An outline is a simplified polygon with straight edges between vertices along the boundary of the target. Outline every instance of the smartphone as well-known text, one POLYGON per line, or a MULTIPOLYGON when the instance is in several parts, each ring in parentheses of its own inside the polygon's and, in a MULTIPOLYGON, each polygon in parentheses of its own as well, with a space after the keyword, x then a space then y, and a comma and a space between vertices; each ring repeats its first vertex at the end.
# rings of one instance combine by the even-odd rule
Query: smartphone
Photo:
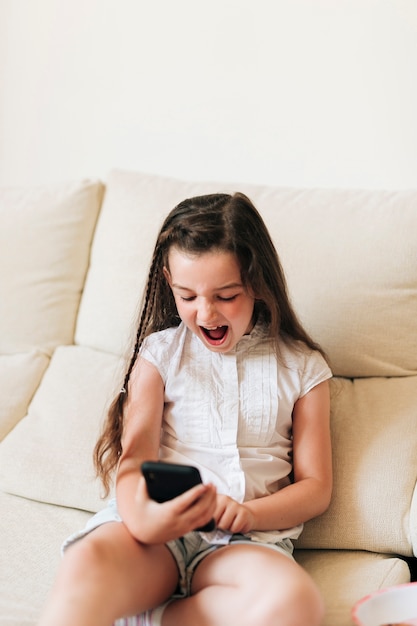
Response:
MULTIPOLYGON (((149 495, 152 499, 160 503, 174 498, 202 482, 201 476, 199 470, 195 466, 177 464, 158 461, 147 461, 142 464, 141 469, 146 482, 149 495)), ((215 529, 215 523, 212 518, 208 524, 195 530, 206 532, 211 531, 215 529)))

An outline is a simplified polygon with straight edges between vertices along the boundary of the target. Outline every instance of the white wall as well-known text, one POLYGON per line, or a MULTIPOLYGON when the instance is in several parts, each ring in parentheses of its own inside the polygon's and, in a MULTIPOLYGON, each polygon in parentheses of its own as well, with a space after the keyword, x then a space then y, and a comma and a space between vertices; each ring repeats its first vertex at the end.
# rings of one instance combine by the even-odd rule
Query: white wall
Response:
POLYGON ((34 184, 88 176, 105 178, 110 168, 121 167, 192 178, 260 182, 282 185, 396 188, 417 187, 417 2, 410 0, 0 0, 0 184, 34 184))

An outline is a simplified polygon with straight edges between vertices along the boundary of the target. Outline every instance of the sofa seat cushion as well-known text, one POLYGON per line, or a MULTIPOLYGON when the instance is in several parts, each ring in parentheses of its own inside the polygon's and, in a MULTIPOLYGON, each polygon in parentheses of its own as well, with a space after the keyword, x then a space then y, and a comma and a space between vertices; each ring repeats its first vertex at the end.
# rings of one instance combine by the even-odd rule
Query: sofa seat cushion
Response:
POLYGON ((163 219, 177 203, 187 197, 206 193, 244 191, 252 199, 266 221, 283 263, 295 308, 308 329, 327 351, 334 374, 347 377, 417 375, 417 203, 417 193, 413 191, 386 192, 382 191, 308 190, 275 188, 266 186, 212 182, 192 183, 159 176, 133 172, 113 171, 109 177, 92 250, 91 264, 81 304, 76 333, 76 343, 117 354, 123 354, 131 336, 142 288, 146 277, 156 236, 163 219))
MULTIPOLYGON (((86 512, 35 502, 0 492, 0 508, 3 522, 0 537, 0 552, 2 556, 0 570, 0 626, 35 626, 40 612, 54 580, 60 560, 60 548, 65 538, 84 526, 89 516, 86 512)), ((408 582, 409 574, 407 565, 401 559, 362 552, 326 551, 297 551, 295 556, 298 562, 307 569, 319 586, 325 599, 327 614, 323 626, 352 626, 349 617, 352 605, 366 593, 387 586, 408 582)))
POLYGON ((0 355, 0 388, 2 392, 0 395, 0 442, 17 423, 21 419, 26 415, 29 403, 34 393, 37 388, 49 362, 49 357, 41 351, 37 350, 33 350, 26 353, 7 355, 0 355))
POLYGON ((57 349, 29 408, 29 412, 6 437, 0 445, 0 487, 5 491, 38 501, 93 511, 103 508, 100 485, 94 475, 92 453, 108 404, 112 400, 121 376, 120 370, 121 362, 119 357, 76 346, 65 346, 57 349))
POLYGON ((35 502, 0 492, 0 506, 2 521, 2 531, 0 535, 0 626, 36 626, 40 612, 52 585, 60 559, 60 547, 63 541, 76 529, 84 526, 89 514, 79 511, 35 502))
POLYGON ((387 555, 356 551, 348 551, 302 550, 295 553, 296 560, 307 570, 319 586, 325 601, 326 613, 322 626, 352 626, 351 609, 357 601, 367 594, 386 587, 409 582, 410 578, 410 572, 406 562, 398 558, 387 555))

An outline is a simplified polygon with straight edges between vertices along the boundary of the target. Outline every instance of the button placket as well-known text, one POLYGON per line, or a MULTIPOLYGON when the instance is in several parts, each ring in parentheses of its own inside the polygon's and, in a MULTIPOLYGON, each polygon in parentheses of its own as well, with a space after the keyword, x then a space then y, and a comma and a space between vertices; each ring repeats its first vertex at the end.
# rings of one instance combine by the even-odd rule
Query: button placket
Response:
POLYGON ((222 435, 221 437, 223 448, 228 454, 229 458, 228 479, 232 497, 239 501, 243 501, 245 490, 245 485, 244 474, 241 467, 240 458, 237 442, 238 438, 239 416, 239 381, 236 350, 234 350, 228 353, 219 355, 222 359, 223 385, 223 398, 221 412, 222 426, 222 435))

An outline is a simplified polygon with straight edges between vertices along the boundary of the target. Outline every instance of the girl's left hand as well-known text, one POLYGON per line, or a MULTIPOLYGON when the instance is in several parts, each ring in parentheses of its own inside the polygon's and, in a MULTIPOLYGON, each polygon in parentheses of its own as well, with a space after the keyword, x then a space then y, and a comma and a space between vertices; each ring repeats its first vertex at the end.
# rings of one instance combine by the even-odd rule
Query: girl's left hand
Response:
POLYGON ((253 529, 254 525, 254 515, 244 504, 240 504, 228 496, 219 494, 217 496, 215 514, 214 516, 217 528, 234 533, 246 533, 253 529))

